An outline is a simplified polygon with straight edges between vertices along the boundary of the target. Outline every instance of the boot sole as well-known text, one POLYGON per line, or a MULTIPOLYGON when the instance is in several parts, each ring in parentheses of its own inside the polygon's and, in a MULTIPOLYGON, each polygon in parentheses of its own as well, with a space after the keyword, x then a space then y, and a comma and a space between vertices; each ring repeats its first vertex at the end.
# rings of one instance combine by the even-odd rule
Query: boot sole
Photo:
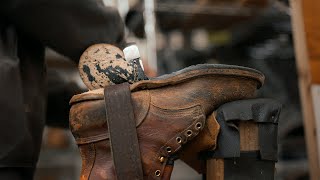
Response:
MULTIPOLYGON (((261 72, 254 69, 249 68, 245 67, 232 65, 214 64, 200 64, 198 65, 191 66, 170 74, 163 75, 149 80, 143 80, 130 85, 130 90, 133 92, 140 90, 148 89, 152 89, 182 83, 189 80, 194 79, 201 77, 216 75, 227 76, 233 76, 251 79, 257 80, 258 84, 257 88, 259 88, 263 85, 265 77, 261 72)), ((99 89, 93 90, 73 96, 71 100, 70 99, 70 104, 78 103, 78 102, 90 100, 99 100, 104 99, 104 95, 103 88, 99 89)))

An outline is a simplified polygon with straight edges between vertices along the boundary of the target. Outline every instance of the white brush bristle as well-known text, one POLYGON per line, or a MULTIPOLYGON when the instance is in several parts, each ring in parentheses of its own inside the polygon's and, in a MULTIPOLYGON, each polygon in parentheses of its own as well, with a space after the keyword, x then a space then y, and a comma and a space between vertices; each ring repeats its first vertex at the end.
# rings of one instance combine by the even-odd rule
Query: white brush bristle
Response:
POLYGON ((133 44, 134 45, 131 45, 123 49, 124 55, 126 60, 128 61, 136 59, 140 59, 140 55, 139 50, 137 46, 133 44))

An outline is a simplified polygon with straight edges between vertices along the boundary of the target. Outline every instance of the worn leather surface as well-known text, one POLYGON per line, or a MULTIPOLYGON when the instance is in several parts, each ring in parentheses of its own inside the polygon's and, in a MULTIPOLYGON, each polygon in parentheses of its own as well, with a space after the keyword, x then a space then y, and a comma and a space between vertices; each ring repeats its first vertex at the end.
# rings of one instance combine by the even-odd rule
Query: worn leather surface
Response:
POLYGON ((217 138, 220 131, 220 126, 215 117, 215 113, 213 113, 207 117, 206 124, 204 128, 194 140, 187 144, 186 145, 182 151, 179 156, 179 158, 195 170, 200 173, 202 173, 205 168, 205 162, 204 160, 200 160, 199 155, 200 151, 202 150, 206 150, 208 149, 213 150, 216 148, 217 142, 217 138), (194 148, 197 147, 199 148, 194 148))
MULTIPOLYGON (((249 98, 254 96, 255 90, 263 83, 263 75, 255 71, 248 69, 231 66, 197 65, 175 73, 150 80, 142 81, 135 83, 130 86, 134 114, 136 118, 137 131, 141 154, 144 174, 144 179, 161 179, 164 172, 167 160, 170 156, 179 154, 182 147, 188 147, 187 143, 191 143, 192 139, 197 136, 206 125, 206 120, 216 108, 225 103, 233 100, 249 98)), ((70 122, 70 128, 77 142, 81 142, 79 148, 89 148, 91 144, 97 144, 101 145, 101 149, 95 149, 96 159, 93 165, 83 162, 82 170, 83 174, 89 174, 83 172, 92 166, 90 176, 83 176, 83 179, 114 179, 114 170, 110 153, 110 146, 108 142, 107 126, 103 97, 103 91, 98 90, 74 96, 71 101, 70 122), (99 159, 105 159, 105 161, 99 161, 99 159)), ((212 136, 216 137, 217 131, 214 131, 214 135, 207 133, 212 133, 207 129, 204 133, 201 145, 195 147, 191 145, 188 146, 198 152, 215 145, 212 136)), ((88 157, 82 157, 87 160, 88 157)))
POLYGON ((111 156, 111 151, 109 143, 109 137, 105 111, 105 105, 104 100, 95 100, 86 102, 74 104, 71 109, 70 114, 70 127, 73 134, 78 145, 82 159, 82 166, 80 180, 94 179, 116 179, 111 156))
MULTIPOLYGON (((161 164, 158 158, 162 155, 167 157, 169 157, 165 147, 170 146, 173 154, 175 152, 182 146, 176 142, 176 137, 179 136, 184 137, 184 135, 188 129, 192 129, 194 134, 181 140, 186 141, 196 134, 198 130, 193 130, 196 123, 196 122, 200 121, 204 124, 205 120, 205 116, 203 115, 199 106, 196 106, 184 109, 162 109, 151 105, 149 113, 146 117, 146 120, 137 129, 141 152, 145 179, 157 179, 154 174, 156 170, 164 171, 166 160, 161 164), (169 129, 173 129, 175 131, 169 131, 169 129)), ((81 155, 83 159, 82 174, 81 178, 84 179, 115 179, 115 173, 112 162, 109 141, 109 137, 107 133, 108 129, 107 125, 103 100, 96 100, 92 101, 87 101, 78 103, 72 106, 70 116, 70 126, 77 142, 80 142, 79 148, 88 153, 81 155), (97 146, 101 148, 94 148, 94 150, 89 149, 97 146), (96 157, 90 156, 90 152, 96 157), (90 160, 91 157, 96 160, 90 160), (87 174, 91 174, 88 178, 87 174), (93 164, 89 162, 95 162, 93 164)), ((139 99, 133 98, 134 101, 139 99)))
POLYGON ((108 127, 108 131, 110 138, 110 142, 113 159, 113 163, 115 168, 116 174, 118 180, 126 180, 129 176, 133 180, 139 180, 143 179, 143 174, 139 144, 137 136, 136 127, 136 123, 134 119, 133 109, 131 99, 131 93, 129 87, 129 83, 124 83, 111 86, 105 86, 104 91, 106 112, 106 116, 108 127))

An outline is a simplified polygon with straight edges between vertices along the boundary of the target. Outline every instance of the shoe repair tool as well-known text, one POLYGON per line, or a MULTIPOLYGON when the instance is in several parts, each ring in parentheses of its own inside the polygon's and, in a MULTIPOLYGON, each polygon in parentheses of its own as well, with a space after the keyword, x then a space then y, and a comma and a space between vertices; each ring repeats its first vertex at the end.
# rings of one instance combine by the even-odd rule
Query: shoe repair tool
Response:
POLYGON ((132 44, 127 47, 123 51, 117 47, 109 44, 95 44, 86 49, 80 58, 78 67, 79 69, 80 75, 85 85, 91 90, 102 88, 109 85, 120 84, 125 82, 132 83, 142 80, 148 79, 143 70, 143 66, 140 57, 139 51, 136 45, 132 44))

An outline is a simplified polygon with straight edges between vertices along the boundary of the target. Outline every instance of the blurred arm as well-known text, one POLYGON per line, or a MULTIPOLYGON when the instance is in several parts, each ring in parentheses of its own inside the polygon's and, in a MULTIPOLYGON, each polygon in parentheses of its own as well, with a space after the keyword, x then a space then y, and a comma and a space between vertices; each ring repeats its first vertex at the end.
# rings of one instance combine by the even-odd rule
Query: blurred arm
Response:
POLYGON ((2 3, 6 17, 21 31, 40 41, 46 46, 48 46, 60 53, 67 56, 73 60, 78 62, 80 56, 85 49, 92 44, 101 43, 105 43, 114 44, 120 47, 124 42, 123 36, 124 30, 124 26, 120 16, 115 8, 104 6, 101 0, 6 0, 0 3, 2 3))

